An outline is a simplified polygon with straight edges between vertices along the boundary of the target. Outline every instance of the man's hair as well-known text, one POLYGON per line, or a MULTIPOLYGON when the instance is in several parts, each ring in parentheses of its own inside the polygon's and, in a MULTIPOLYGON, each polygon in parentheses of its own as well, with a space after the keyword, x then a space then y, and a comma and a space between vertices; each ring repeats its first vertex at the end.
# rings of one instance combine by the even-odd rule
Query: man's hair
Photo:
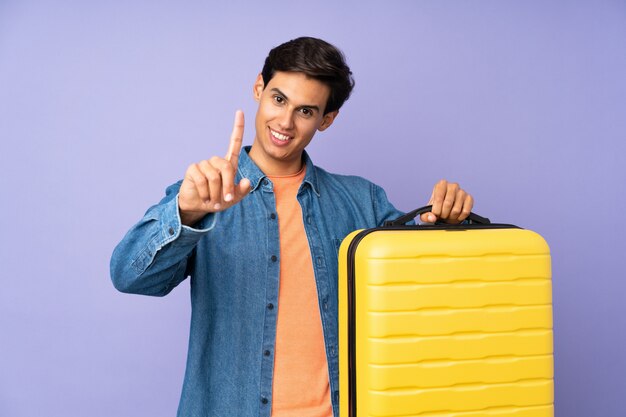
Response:
POLYGON ((262 72, 263 83, 267 86, 276 71, 293 72, 300 72, 329 86, 330 94, 324 110, 324 114, 338 110, 349 97, 355 83, 350 69, 346 63, 343 53, 336 47, 320 39, 309 37, 299 37, 273 48, 267 56, 262 72))

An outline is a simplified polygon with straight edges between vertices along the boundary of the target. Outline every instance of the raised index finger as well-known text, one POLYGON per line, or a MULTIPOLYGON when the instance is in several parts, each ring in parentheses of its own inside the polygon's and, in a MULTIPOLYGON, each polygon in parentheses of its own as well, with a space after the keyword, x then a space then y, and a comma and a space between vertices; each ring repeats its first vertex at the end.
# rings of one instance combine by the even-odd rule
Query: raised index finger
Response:
POLYGON ((238 158, 241 148, 243 139, 244 127, 244 115, 241 110, 237 110, 235 115, 235 119, 233 129, 230 140, 229 148, 227 153, 225 157, 226 160, 230 161, 233 166, 237 168, 238 162, 238 158))

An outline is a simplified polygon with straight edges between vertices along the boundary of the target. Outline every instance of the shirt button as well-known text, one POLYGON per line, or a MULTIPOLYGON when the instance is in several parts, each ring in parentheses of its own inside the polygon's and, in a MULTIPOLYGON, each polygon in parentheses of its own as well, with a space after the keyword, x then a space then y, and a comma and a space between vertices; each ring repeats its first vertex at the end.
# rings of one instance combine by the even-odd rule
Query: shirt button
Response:
POLYGON ((328 310, 328 304, 326 301, 323 305, 324 310, 328 310))
POLYGON ((263 180, 263 185, 266 185, 270 182, 266 179, 263 180))
POLYGON ((276 262, 277 261, 277 257, 274 255, 272 255, 271 260, 272 262, 276 262))
POLYGON ((266 397, 262 397, 261 400, 261 401, 263 404, 267 404, 268 403, 268 399, 266 397))
POLYGON ((173 228, 171 226, 168 230, 169 235, 174 235, 175 232, 173 228))
POLYGON ((265 350, 264 352, 264 356, 270 356, 270 352, 271 353, 269 350, 265 350))
POLYGON ((269 303, 267 306, 268 309, 271 310, 275 307, 274 306, 272 303, 269 303))
POLYGON ((276 215, 275 213, 271 213, 270 218, 273 219, 271 220, 276 219, 276 215))

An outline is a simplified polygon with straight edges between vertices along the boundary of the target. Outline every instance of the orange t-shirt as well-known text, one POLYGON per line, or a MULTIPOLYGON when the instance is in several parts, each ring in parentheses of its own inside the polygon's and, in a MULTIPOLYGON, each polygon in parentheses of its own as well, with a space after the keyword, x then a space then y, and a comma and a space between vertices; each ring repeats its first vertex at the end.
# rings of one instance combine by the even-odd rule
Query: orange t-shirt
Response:
POLYGON ((332 417, 332 412, 327 361, 317 291, 309 245, 305 231, 301 207, 296 196, 305 175, 305 167, 299 173, 284 177, 269 176, 273 183, 279 226, 280 248, 280 275, 272 402, 272 417, 332 417))

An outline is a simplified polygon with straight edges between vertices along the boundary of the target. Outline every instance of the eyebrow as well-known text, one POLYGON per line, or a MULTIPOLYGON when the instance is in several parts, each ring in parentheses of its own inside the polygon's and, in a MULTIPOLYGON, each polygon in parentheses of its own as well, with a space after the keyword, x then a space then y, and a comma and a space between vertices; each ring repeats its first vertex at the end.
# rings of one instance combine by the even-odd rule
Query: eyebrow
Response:
MULTIPOLYGON (((285 94, 279 89, 275 87, 270 90, 271 91, 277 93, 284 97, 288 102, 289 100, 289 99, 287 95, 285 94)), ((318 112, 320 111, 319 106, 315 105, 300 105, 302 106, 298 106, 298 108, 304 108, 304 107, 312 109, 318 112)))

